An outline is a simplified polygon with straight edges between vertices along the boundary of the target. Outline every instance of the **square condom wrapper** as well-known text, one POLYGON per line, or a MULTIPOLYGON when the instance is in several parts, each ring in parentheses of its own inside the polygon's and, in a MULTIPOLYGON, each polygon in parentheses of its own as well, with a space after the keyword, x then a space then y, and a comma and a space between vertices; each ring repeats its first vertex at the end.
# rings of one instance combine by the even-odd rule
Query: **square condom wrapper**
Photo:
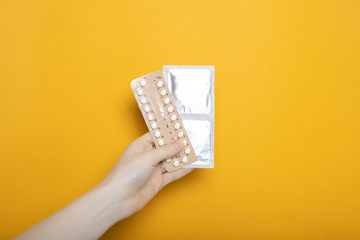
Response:
POLYGON ((214 141, 215 99, 214 90, 215 66, 179 66, 165 65, 163 68, 163 74, 168 86, 169 90, 172 94, 174 101, 193 146, 198 160, 185 168, 214 168, 214 141))

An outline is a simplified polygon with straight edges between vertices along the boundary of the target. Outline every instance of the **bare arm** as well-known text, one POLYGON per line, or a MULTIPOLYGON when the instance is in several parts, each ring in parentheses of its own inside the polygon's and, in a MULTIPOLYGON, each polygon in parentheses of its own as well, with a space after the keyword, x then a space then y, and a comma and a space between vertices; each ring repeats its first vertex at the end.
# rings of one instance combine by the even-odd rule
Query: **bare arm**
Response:
POLYGON ((180 150, 182 146, 179 140, 160 149, 153 149, 153 144, 149 132, 129 145, 106 178, 100 184, 90 191, 75 200, 57 212, 50 216, 14 239, 97 239, 114 224, 142 209, 155 195, 159 191, 166 185, 171 182, 180 178, 189 173, 193 169, 180 169, 171 173, 167 173, 162 170, 160 163, 162 160, 176 155, 180 150))

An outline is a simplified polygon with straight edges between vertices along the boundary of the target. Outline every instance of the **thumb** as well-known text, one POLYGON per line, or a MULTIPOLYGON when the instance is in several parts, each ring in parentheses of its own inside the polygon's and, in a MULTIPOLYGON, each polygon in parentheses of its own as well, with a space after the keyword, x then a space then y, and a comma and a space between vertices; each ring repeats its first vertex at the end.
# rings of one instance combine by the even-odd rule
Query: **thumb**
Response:
POLYGON ((175 156, 178 152, 179 153, 183 146, 183 144, 178 140, 175 141, 160 148, 155 149, 146 153, 147 155, 146 157, 149 162, 154 166, 158 165, 157 164, 165 159, 175 156))

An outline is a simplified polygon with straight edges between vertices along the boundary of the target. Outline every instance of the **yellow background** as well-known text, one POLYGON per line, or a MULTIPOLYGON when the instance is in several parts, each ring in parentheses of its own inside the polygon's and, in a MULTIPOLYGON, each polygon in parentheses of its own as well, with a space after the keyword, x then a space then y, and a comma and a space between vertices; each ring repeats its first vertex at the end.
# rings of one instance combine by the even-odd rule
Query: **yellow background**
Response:
POLYGON ((137 1, 48 1, 0 0, 0 179, 1 183, 0 218, 1 238, 7 239, 15 236, 92 188, 104 178, 128 143, 145 132, 146 128, 130 89, 130 80, 156 70, 161 70, 163 65, 216 65, 216 106, 215 169, 197 170, 187 177, 168 186, 140 212, 110 229, 102 239, 350 239, 360 239, 360 1, 137 1))

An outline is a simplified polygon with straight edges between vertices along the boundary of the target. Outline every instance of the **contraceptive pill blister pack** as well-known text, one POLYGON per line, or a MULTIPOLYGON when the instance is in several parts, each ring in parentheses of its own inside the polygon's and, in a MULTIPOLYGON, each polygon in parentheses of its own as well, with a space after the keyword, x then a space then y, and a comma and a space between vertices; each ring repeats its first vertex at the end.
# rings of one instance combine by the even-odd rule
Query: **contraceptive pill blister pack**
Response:
POLYGON ((196 161, 196 157, 194 149, 191 143, 187 132, 184 126, 171 94, 162 75, 161 71, 156 71, 131 81, 131 86, 140 109, 153 140, 156 148, 162 147, 178 139, 184 144, 183 148, 180 153, 173 157, 163 161, 163 165, 168 172, 171 172, 195 162, 196 161))
POLYGON ((188 66, 166 65, 163 68, 163 73, 169 89, 173 97, 174 103, 182 119, 197 157, 196 161, 185 168, 214 168, 214 143, 215 99, 214 85, 215 77, 215 66, 188 66))

